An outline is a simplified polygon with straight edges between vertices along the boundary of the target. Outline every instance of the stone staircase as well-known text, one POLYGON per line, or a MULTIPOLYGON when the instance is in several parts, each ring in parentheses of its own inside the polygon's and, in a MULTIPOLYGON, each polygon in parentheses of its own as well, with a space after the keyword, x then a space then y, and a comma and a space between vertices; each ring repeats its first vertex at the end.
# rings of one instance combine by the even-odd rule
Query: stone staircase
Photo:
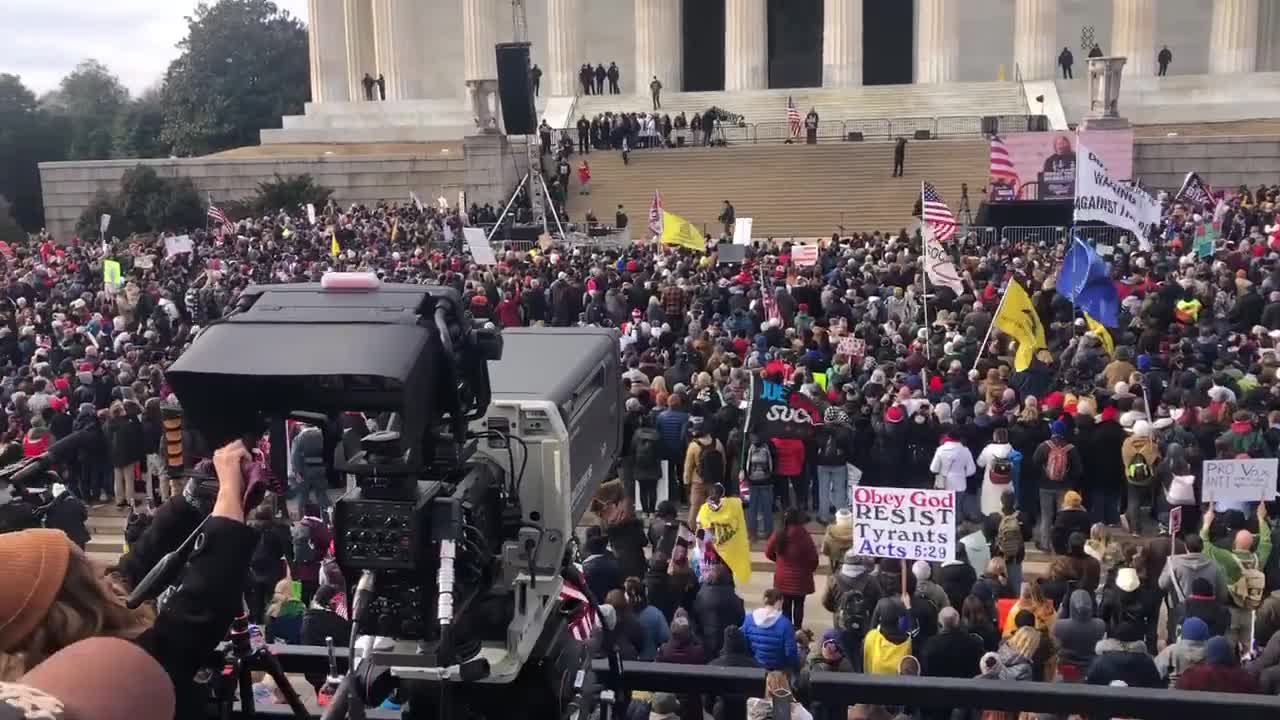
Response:
MULTIPOLYGON (((619 204, 625 207, 638 240, 645 234, 647 210, 655 190, 661 193, 666 210, 681 216, 716 236, 721 232, 717 219, 724 199, 733 202, 738 216, 754 219, 753 238, 828 237, 841 225, 848 231, 895 231, 909 225, 922 180, 932 182, 956 212, 962 182, 970 186, 972 208, 976 213, 980 190, 986 183, 990 148, 984 139, 911 140, 906 149, 906 177, 892 178, 893 144, 882 142, 828 142, 815 145, 741 144, 720 148, 684 148, 632 151, 629 165, 624 165, 618 152, 594 152, 585 156, 592 168, 591 196, 579 195, 576 174, 571 177, 567 204, 571 221, 582 222, 589 208, 607 222, 619 204)), ((574 169, 584 156, 572 157, 574 169)))
MULTIPOLYGON (((1027 114, 1027 104, 1016 83, 1010 82, 962 83, 865 86, 845 89, 804 88, 749 91, 663 93, 661 112, 669 114, 703 112, 713 106, 744 116, 746 122, 785 125, 788 97, 792 98, 802 115, 815 108, 824 122, 852 119, 874 119, 1027 114)), ((580 96, 573 113, 590 117, 600 113, 649 111, 653 108, 646 89, 643 95, 580 96)))

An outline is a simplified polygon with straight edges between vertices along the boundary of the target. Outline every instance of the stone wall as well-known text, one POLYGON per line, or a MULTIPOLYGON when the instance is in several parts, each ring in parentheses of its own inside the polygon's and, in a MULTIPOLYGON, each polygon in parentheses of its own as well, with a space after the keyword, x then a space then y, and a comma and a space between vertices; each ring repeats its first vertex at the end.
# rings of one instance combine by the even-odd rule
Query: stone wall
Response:
POLYGON ((1234 188, 1244 184, 1254 187, 1262 183, 1273 184, 1280 175, 1280 136, 1250 136, 1246 137, 1186 137, 1140 138, 1135 140, 1134 153, 1134 174, 1145 187, 1177 191, 1187 172, 1195 171, 1216 188, 1234 188))
POLYGON ((190 177, 201 193, 210 193, 215 203, 251 196, 258 182, 279 175, 310 173, 318 183, 334 189, 334 198, 341 204, 385 200, 406 201, 411 190, 425 200, 443 195, 454 202, 459 191, 466 189, 469 201, 498 203, 505 200, 514 184, 514 171, 506 138, 489 137, 466 140, 464 157, 404 155, 368 156, 319 156, 280 158, 207 158, 40 163, 40 168, 47 228, 58 238, 70 238, 80 213, 97 191, 117 192, 122 173, 138 164, 150 165, 163 177, 190 177))

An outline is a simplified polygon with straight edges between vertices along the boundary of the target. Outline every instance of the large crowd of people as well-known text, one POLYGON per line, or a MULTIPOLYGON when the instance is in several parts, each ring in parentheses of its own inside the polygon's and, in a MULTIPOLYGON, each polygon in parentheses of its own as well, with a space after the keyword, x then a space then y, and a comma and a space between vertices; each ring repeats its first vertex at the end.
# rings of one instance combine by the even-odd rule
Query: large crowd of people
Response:
MULTIPOLYGON (((327 271, 370 270, 388 282, 441 283, 459 291, 474 315, 501 327, 599 325, 618 328, 625 392, 624 444, 614 481, 601 494, 582 551, 585 580, 615 626, 624 658, 766 669, 771 697, 792 697, 791 717, 886 717, 903 708, 822 706, 809 701, 807 686, 813 672, 857 672, 1277 693, 1280 687, 1280 560, 1272 550, 1268 503, 1203 503, 1202 470, 1207 459, 1275 458, 1280 447, 1280 248, 1271 237, 1277 189, 1261 188, 1225 203, 1222 238, 1207 256, 1194 252, 1191 209, 1169 206, 1166 230, 1150 249, 1119 244, 1109 266, 1121 299, 1118 324, 1104 336, 1081 319, 1054 283, 1064 248, 1032 244, 957 250, 966 291, 920 286, 920 242, 903 231, 832 236, 812 266, 796 267, 787 244, 758 243, 743 263, 718 263, 712 238, 707 255, 642 243, 624 249, 554 246, 525 251, 500 248, 495 266, 477 266, 462 247, 460 226, 485 214, 411 205, 329 206, 313 225, 301 208, 192 233, 193 251, 168 257, 162 237, 80 243, 40 236, 3 253, 0 401, 7 415, 0 462, 11 464, 82 428, 94 433, 67 468, 44 525, 68 530, 70 540, 35 529, 0 535, 0 554, 11 560, 42 552, 65 558, 40 582, 37 603, 19 603, 17 583, 0 593, 0 618, 0 679, 8 679, 86 633, 151 638, 144 646, 167 657, 201 642, 122 604, 121 587, 134 583, 158 550, 140 530, 120 571, 105 576, 83 555, 85 506, 131 505, 138 524, 182 531, 168 502, 150 518, 145 505, 183 492, 161 476, 162 406, 175 403, 164 373, 200 328, 223 315, 249 283, 316 281, 327 271), (851 548, 850 467, 865 485, 948 489, 958 496, 960 535, 955 560, 936 564, 866 557, 851 548), (742 413, 754 377, 770 379, 805 396, 820 415, 808 439, 762 435, 742 413), (1011 279, 1028 288, 1048 345, 1024 371, 1015 371, 1009 338, 987 330, 1011 279), (60 603, 86 591, 108 608, 95 623, 70 622, 60 603), (771 587, 747 598, 752 541, 774 568, 771 587), (103 285, 104 253, 122 266, 120 286, 103 285), (1034 547, 1044 553, 1048 570, 1032 573, 1024 567, 1034 547), (858 355, 837 351, 844 335, 855 337, 858 355), (805 612, 805 598, 819 594, 824 613, 805 612)), ((302 430, 280 502, 289 518, 268 504, 246 519, 223 509, 228 551, 251 557, 248 577, 231 579, 207 557, 193 592, 219 585, 244 589, 269 638, 293 643, 343 635, 347 602, 331 557, 327 493, 309 469, 325 460, 302 430)), ((778 704, 709 691, 703 694, 638 699, 653 717, 765 718, 778 704)), ((214 462, 231 468, 245 451, 224 449, 214 462)), ((169 668, 176 684, 191 667, 169 668)))

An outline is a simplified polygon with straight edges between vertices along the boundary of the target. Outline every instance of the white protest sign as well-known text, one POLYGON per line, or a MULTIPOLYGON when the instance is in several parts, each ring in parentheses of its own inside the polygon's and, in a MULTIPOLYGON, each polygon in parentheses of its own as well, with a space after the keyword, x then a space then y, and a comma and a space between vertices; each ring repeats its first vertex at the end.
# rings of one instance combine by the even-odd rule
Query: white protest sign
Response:
POLYGON ((848 497, 852 498, 856 489, 859 485, 863 473, 858 467, 851 463, 846 463, 846 469, 848 489, 848 497))
POLYGON ((865 355, 865 339, 848 336, 841 339, 837 347, 837 354, 852 358, 857 357, 859 358, 865 355))
POLYGON ((852 493, 853 528, 852 547, 858 555, 906 560, 947 561, 955 558, 956 495, 950 491, 904 489, 881 487, 857 486, 852 493))
POLYGON ((1278 459, 1265 459, 1206 460, 1203 465, 1203 500, 1207 502, 1216 501, 1253 501, 1273 499, 1277 493, 1277 475, 1278 459))
POLYGON ((316 223, 317 216, 315 207, 313 203, 308 203, 306 207, 309 223, 314 226, 316 223))
POLYGON ((154 256, 150 254, 144 254, 136 256, 135 255, 134 262, 135 267, 143 269, 150 269, 154 267, 154 256))
POLYGON ((463 228, 463 234, 469 251, 476 264, 493 266, 497 264, 497 259, 491 247, 486 241, 484 231, 479 228, 469 228, 463 228))
POLYGON ((1088 220, 1099 221, 1129 230, 1135 234, 1142 245, 1150 236, 1151 229, 1160 222, 1161 210, 1159 202, 1138 187, 1111 179, 1101 159, 1080 142, 1077 150, 1076 183, 1074 205, 1074 217, 1076 221, 1088 220))
POLYGON ((100 234, 104 235, 108 231, 112 215, 108 214, 102 214, 100 217, 100 234))
POLYGON ((189 235, 182 235, 165 238, 166 256, 171 257, 178 254, 193 252, 193 243, 189 235))
POLYGON ((794 245, 791 250, 792 261, 796 267, 806 267, 815 265, 818 259, 819 249, 817 245, 794 245))
POLYGON ((733 239, 733 244, 738 245, 750 245, 751 241, 751 235, 753 223, 753 219, 749 217, 740 217, 735 220, 733 239))

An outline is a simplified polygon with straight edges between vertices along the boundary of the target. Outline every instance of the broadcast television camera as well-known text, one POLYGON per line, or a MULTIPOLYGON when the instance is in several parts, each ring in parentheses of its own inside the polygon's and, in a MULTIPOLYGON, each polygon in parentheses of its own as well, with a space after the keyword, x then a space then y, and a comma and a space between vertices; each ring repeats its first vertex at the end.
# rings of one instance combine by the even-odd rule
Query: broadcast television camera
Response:
POLYGON ((350 705, 376 705, 395 688, 406 701, 406 717, 425 718, 488 716, 548 718, 590 713, 598 696, 586 647, 567 633, 568 617, 559 598, 564 578, 576 576, 570 553, 573 531, 617 452, 621 396, 615 341, 612 331, 567 331, 558 346, 583 350, 554 364, 535 357, 510 358, 498 374, 506 395, 495 402, 488 364, 503 357, 503 336, 471 320, 454 289, 435 286, 384 285, 368 274, 329 274, 318 284, 250 286, 227 317, 205 328, 168 373, 188 421, 214 446, 293 417, 321 427, 330 471, 355 476, 355 486, 337 502, 334 516, 336 557, 352 592, 355 632, 391 639, 390 647, 375 643, 348 684, 350 705), (363 437, 359 452, 338 460, 340 415, 354 411, 387 416, 386 429, 363 437), (602 433, 603 441, 586 443, 585 432, 602 433))

